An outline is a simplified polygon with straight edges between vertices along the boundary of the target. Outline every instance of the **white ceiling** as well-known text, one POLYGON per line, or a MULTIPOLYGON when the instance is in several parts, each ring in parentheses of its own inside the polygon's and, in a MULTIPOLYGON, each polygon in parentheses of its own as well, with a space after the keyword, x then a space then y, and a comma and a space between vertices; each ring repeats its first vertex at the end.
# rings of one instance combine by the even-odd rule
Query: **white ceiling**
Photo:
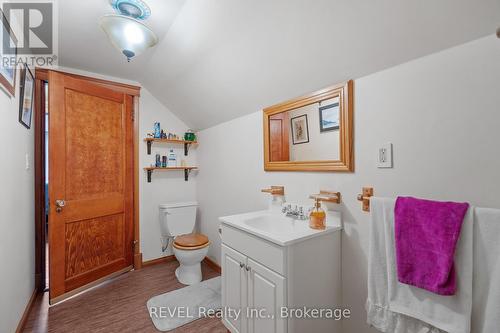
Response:
POLYGON ((194 129, 202 129, 256 111, 273 104, 351 78, 357 78, 456 45, 494 33, 500 21, 500 0, 375 0, 146 0, 152 9, 152 17, 146 22, 162 38, 156 47, 128 63, 120 53, 112 47, 97 24, 99 17, 112 10, 106 0, 60 1, 60 65, 138 81, 175 114, 194 129))

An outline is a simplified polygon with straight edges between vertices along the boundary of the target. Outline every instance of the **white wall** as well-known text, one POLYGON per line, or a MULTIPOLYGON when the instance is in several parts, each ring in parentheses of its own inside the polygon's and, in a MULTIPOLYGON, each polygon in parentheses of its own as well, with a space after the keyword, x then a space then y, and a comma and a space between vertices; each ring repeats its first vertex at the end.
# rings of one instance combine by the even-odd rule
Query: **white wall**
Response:
POLYGON ((147 134, 153 131, 154 122, 160 122, 162 128, 166 131, 182 135, 189 128, 175 116, 144 88, 142 88, 139 109, 139 136, 140 198, 140 247, 143 254, 143 260, 149 260, 172 254, 171 246, 166 253, 162 253, 162 248, 159 219, 159 204, 176 201, 194 201, 196 197, 196 172, 191 173, 188 182, 184 181, 184 171, 158 171, 153 173, 151 183, 147 183, 146 173, 142 168, 155 162, 155 154, 167 155, 170 148, 174 148, 180 165, 181 159, 185 159, 188 165, 196 165, 196 149, 190 149, 188 157, 184 156, 184 145, 153 144, 151 155, 147 155, 146 144, 143 140, 147 134))
POLYGON ((14 332, 34 289, 35 262, 34 253, 35 232, 34 215, 34 148, 33 126, 29 131, 18 122, 19 108, 19 71, 17 72, 15 97, 10 98, 4 91, 0 89, 0 155, 3 159, 0 163, 0 259, 1 266, 0 275, 0 286, 2 286, 2 294, 0 298, 0 332, 14 332), (26 170, 26 153, 29 157, 30 170, 26 170))
MULTIPOLYGON (((0 155, 3 159, 0 163, 0 263, 0 286, 2 286, 2 293, 0 299, 0 332, 14 332, 17 327, 28 302, 34 290, 35 282, 35 243, 34 200, 34 141, 33 118, 31 124, 32 128, 28 130, 18 122, 20 89, 19 90, 20 75, 19 66, 16 76, 15 96, 11 97, 0 88, 0 155)), ((20 26, 17 16, 13 15, 10 22, 13 29, 20 26)), ((6 1, 0 1, 0 5, 6 1)))
POLYGON ((201 231, 213 241, 208 255, 220 262, 220 241, 217 234, 218 216, 266 208, 267 195, 259 192, 261 188, 271 185, 285 185, 288 201, 306 201, 307 195, 323 188, 342 192, 344 202, 338 208, 343 212, 345 227, 343 241, 343 293, 344 305, 352 309, 353 317, 344 323, 344 331, 350 333, 376 332, 365 325, 364 303, 366 298, 368 227, 368 215, 362 212, 356 196, 364 185, 373 185, 377 196, 411 195, 436 199, 463 200, 475 205, 500 208, 497 191, 500 186, 500 157, 498 145, 500 141, 500 95, 499 91, 500 65, 500 41, 493 35, 362 78, 355 80, 355 174, 263 172, 261 111, 204 130, 200 134, 200 147, 198 151, 198 161, 201 167, 197 181, 198 200, 200 204, 201 231), (387 142, 394 143, 394 169, 376 169, 377 146, 387 142))

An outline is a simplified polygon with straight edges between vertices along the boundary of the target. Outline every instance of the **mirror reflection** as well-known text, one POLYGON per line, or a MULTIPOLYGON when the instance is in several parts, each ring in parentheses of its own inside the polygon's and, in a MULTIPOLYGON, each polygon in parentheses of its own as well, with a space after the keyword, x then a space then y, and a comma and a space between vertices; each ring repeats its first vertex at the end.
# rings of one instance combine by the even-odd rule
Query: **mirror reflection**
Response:
POLYGON ((280 113, 274 114, 269 117, 269 128, 270 162, 299 161, 339 160, 340 134, 340 111, 339 96, 324 100, 280 113))

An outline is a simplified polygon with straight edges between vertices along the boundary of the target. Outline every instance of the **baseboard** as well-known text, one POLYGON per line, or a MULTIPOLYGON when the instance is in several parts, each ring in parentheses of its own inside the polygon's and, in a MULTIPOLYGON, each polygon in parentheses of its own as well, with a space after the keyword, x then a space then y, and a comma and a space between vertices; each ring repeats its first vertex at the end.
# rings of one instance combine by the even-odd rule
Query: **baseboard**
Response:
POLYGON ((221 267, 214 261, 208 257, 205 257, 203 261, 205 262, 205 264, 220 274, 221 274, 221 267))
POLYGON ((158 264, 165 263, 169 262, 176 261, 175 255, 170 255, 168 256, 167 256, 151 260, 145 261, 142 262, 142 268, 158 264))
POLYGON ((21 333, 23 330, 25 326, 31 310, 38 294, 38 290, 39 289, 35 288, 27 304, 23 314, 20 320, 17 328, 15 332, 17 333, 21 333))

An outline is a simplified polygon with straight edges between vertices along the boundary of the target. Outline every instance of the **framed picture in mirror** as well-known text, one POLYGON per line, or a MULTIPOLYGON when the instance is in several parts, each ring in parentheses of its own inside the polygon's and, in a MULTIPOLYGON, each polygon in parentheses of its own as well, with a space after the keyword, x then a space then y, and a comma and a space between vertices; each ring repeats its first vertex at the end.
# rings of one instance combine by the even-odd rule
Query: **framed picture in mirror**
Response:
POLYGON ((320 132, 325 132, 334 130, 338 130, 340 128, 339 107, 339 103, 337 102, 335 103, 319 107, 320 128, 320 132))
POLYGON ((293 145, 301 144, 310 142, 309 141, 309 132, 308 127, 307 114, 304 114, 293 118, 291 118, 292 140, 293 145))

